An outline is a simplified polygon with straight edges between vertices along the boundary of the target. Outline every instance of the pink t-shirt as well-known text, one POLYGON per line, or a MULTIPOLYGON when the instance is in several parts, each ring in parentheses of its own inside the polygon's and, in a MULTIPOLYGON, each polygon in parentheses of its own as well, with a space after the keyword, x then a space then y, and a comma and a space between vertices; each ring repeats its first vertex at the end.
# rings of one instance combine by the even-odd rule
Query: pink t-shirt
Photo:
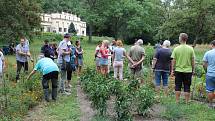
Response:
POLYGON ((105 48, 101 48, 100 50, 101 56, 101 58, 108 59, 108 54, 109 50, 105 48))

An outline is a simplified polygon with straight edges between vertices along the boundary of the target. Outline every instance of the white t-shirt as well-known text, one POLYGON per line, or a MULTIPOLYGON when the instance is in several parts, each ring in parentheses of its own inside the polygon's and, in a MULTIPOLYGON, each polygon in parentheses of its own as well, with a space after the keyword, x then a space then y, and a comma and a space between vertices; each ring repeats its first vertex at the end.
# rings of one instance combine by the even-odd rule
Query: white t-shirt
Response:
POLYGON ((2 52, 0 50, 0 73, 4 72, 3 71, 3 66, 4 62, 3 64, 4 58, 4 56, 2 52))

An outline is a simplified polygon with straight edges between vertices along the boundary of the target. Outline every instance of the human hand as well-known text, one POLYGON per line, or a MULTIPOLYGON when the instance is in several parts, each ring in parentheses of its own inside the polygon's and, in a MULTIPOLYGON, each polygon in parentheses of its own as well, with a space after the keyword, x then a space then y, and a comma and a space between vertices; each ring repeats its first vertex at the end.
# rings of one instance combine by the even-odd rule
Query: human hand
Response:
POLYGON ((140 64, 136 63, 135 63, 131 66, 134 68, 138 66, 140 64))
POLYGON ((174 71, 172 69, 171 73, 171 77, 174 77, 174 71))

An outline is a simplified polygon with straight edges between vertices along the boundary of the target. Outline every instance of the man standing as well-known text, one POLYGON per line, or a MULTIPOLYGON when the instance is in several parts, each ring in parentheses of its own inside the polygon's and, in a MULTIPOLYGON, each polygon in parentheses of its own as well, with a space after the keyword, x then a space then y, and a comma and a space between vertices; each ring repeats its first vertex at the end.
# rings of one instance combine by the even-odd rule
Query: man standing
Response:
POLYGON ((53 53, 51 46, 50 48, 49 41, 48 40, 44 40, 44 44, 41 48, 41 53, 44 54, 45 57, 48 57, 52 59, 53 61, 54 59, 54 51, 53 53))
POLYGON ((67 70, 68 70, 70 66, 66 66, 69 65, 70 65, 70 55, 71 51, 68 45, 68 43, 70 40, 70 34, 66 34, 65 33, 64 38, 60 43, 57 50, 58 52, 58 57, 57 62, 59 66, 60 70, 61 77, 60 82, 60 92, 63 93, 70 95, 69 94, 71 93, 66 92, 65 87, 65 83, 67 79, 67 70))
POLYGON ((29 46, 25 45, 25 38, 21 38, 20 41, 20 45, 19 43, 16 47, 16 53, 17 69, 16 80, 18 83, 20 72, 23 66, 25 72, 28 71, 28 59, 31 55, 29 50, 29 46))
POLYGON ((132 46, 128 54, 131 59, 132 59, 134 63, 130 62, 129 65, 130 71, 134 78, 139 78, 141 81, 142 83, 143 81, 142 64, 145 56, 145 51, 143 47, 140 46, 143 45, 143 41, 144 40, 140 39, 134 44, 136 45, 132 46))
POLYGON ((192 75, 194 71, 195 61, 195 55, 194 51, 192 47, 186 44, 186 43, 188 39, 188 35, 186 33, 182 33, 179 35, 179 39, 180 45, 174 49, 172 54, 171 57, 173 58, 172 63, 171 75, 174 75, 175 73, 175 87, 176 103, 178 103, 180 99, 182 84, 183 84, 185 95, 185 99, 186 103, 188 103, 190 98, 190 88, 192 79, 192 75))
POLYGON ((40 55, 39 60, 35 66, 33 71, 30 74, 27 79, 31 79, 29 78, 38 71, 42 72, 43 76, 42 80, 42 84, 44 92, 45 99, 48 103, 49 101, 49 80, 51 80, 52 88, 52 99, 55 100, 57 99, 57 94, 58 74, 59 70, 57 65, 54 63, 52 59, 45 57, 42 56, 44 55, 40 55))
POLYGON ((215 57, 214 59, 215 55, 215 41, 214 39, 211 43, 211 47, 212 49, 205 53, 203 60, 203 66, 206 72, 207 72, 206 75, 206 90, 208 94, 209 106, 210 107, 214 108, 215 107, 212 102, 215 97, 214 91, 215 89, 215 57))

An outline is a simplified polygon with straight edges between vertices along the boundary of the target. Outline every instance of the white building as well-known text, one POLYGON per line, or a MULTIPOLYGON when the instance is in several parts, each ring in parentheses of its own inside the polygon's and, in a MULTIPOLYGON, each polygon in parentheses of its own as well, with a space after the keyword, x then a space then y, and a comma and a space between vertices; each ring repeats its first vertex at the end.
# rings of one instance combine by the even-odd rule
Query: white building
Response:
POLYGON ((68 30, 71 23, 73 23, 77 32, 77 35, 84 36, 86 36, 86 22, 81 21, 81 19, 75 15, 69 13, 65 13, 64 12, 60 13, 56 13, 46 14, 41 14, 41 18, 42 22, 41 23, 42 27, 42 31, 47 32, 53 32, 63 34, 68 33, 68 30))

